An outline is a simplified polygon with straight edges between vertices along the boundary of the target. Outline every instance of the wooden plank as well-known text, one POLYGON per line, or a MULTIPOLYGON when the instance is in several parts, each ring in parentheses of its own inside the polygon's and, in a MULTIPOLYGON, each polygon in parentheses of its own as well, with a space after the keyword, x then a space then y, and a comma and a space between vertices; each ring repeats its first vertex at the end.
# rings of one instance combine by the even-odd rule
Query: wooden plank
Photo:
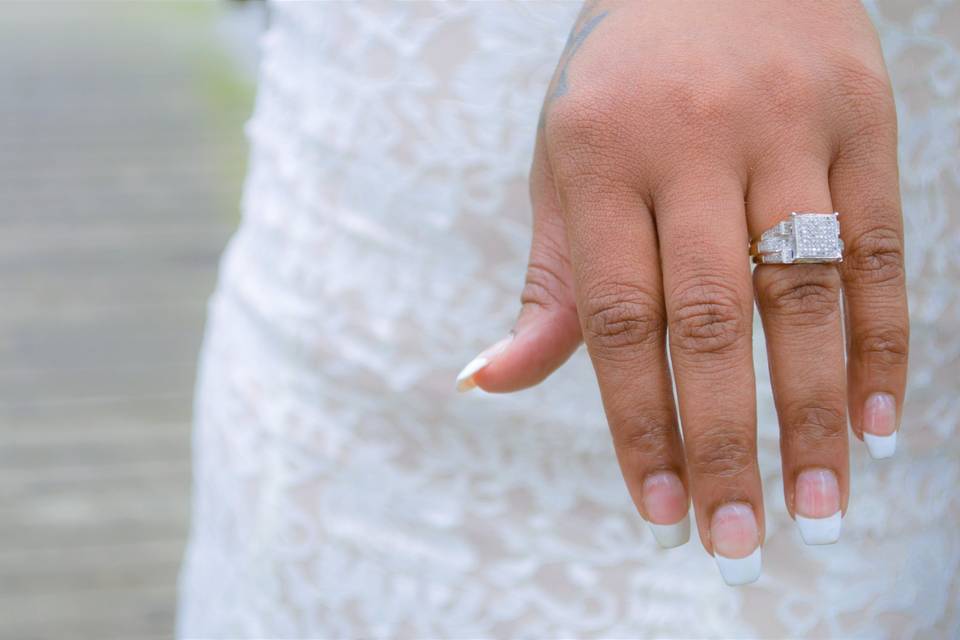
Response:
POLYGON ((194 66, 209 67, 213 25, 169 6, 136 3, 7 3, 0 28, 0 131, 0 420, 0 638, 158 638, 172 635, 176 579, 187 531, 190 502, 190 419, 197 356, 221 250, 236 219, 240 194, 235 159, 246 151, 241 126, 250 103, 213 107, 194 66))
MULTIPOLYGON (((170 491, 179 496, 184 516, 186 502, 185 487, 189 484, 190 470, 186 449, 179 455, 166 460, 138 461, 118 461, 97 465, 84 464, 56 466, 46 466, 42 475, 28 469, 11 470, 0 472, 0 497, 9 504, 25 504, 31 500, 45 500, 49 497, 69 496, 70 492, 94 498, 109 494, 119 482, 125 487, 126 497, 133 501, 140 501, 147 491, 170 491)), ((8 539, 16 540, 16 535, 0 529, 0 535, 8 534, 8 539)), ((22 540, 23 544, 36 545, 38 540, 22 540)), ((71 545, 78 544, 78 540, 69 540, 71 545)))
POLYGON ((9 595, 0 600, 0 625, 4 637, 28 640, 67 638, 74 640, 120 640, 172 637, 176 594, 172 579, 167 585, 134 589, 124 586, 76 591, 69 593, 36 594, 31 592, 9 595))

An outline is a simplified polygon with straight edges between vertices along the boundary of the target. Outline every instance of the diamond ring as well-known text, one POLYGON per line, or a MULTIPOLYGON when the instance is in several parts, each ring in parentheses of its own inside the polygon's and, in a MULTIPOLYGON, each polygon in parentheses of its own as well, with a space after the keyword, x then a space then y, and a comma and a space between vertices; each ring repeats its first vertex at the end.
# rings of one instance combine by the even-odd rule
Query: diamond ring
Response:
POLYGON ((759 239, 752 240, 750 247, 750 253, 755 264, 835 263, 842 262, 843 243, 839 236, 839 226, 838 213, 802 213, 792 212, 789 220, 782 221, 762 234, 759 239))

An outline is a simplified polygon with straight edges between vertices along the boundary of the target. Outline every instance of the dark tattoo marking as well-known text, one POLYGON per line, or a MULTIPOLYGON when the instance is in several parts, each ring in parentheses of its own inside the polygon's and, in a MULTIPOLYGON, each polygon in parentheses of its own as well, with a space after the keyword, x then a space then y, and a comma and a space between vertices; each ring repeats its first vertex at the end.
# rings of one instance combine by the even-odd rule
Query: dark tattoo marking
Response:
POLYGON ((585 8, 583 13, 572 28, 560 57, 561 61, 557 72, 549 89, 540 113, 539 126, 543 128, 548 106, 555 99, 566 95, 569 90, 568 69, 570 63, 576 53, 590 35, 609 13, 607 10, 587 18, 591 10, 598 3, 590 2, 585 8))
POLYGON ((551 99, 560 97, 566 94, 569 88, 567 75, 570 62, 577 51, 586 39, 596 27, 609 13, 605 11, 589 19, 579 31, 571 32, 564 49, 564 54, 565 58, 556 84, 551 95, 551 99))

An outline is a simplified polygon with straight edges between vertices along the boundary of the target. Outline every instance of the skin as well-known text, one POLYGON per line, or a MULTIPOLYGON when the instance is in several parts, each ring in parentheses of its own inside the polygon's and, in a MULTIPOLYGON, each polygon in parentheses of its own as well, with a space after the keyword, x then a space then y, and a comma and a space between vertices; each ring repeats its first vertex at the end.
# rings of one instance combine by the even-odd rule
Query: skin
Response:
POLYGON ((623 476, 642 516, 651 519, 643 500, 644 480, 667 470, 683 482, 673 510, 692 498, 702 543, 713 554, 710 520, 724 504, 739 503, 751 506, 763 541, 763 503, 756 454, 755 380, 751 349, 753 304, 763 319, 780 428, 785 499, 791 514, 795 514, 795 480, 805 469, 826 469, 836 474, 841 508, 845 512, 849 494, 847 411, 854 434, 862 436, 865 402, 872 393, 889 393, 902 408, 907 366, 908 332, 894 104, 876 33, 859 2, 835 0, 813 3, 770 0, 638 2, 624 1, 587 2, 571 34, 544 102, 530 177, 534 234, 520 313, 512 343, 474 378, 486 391, 508 392, 539 383, 585 341, 595 369, 623 476), (839 212, 846 257, 842 264, 763 265, 750 272, 748 242, 793 211, 839 212))

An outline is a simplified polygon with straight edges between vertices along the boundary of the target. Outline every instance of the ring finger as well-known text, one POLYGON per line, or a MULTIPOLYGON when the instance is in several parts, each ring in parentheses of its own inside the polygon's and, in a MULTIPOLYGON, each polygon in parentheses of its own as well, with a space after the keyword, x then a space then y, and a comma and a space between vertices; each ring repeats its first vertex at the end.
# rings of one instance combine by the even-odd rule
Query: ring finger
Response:
MULTIPOLYGON (((782 468, 786 503, 806 544, 829 544, 837 541, 848 494, 848 440, 846 436, 846 400, 842 324, 840 303, 841 281, 835 264, 762 264, 754 270, 755 293, 765 332, 772 388, 780 424, 782 468)), ((791 212, 832 212, 826 163, 817 158, 801 159, 794 157, 782 162, 768 164, 755 171, 748 195, 747 215, 752 238, 788 219, 791 212)))

